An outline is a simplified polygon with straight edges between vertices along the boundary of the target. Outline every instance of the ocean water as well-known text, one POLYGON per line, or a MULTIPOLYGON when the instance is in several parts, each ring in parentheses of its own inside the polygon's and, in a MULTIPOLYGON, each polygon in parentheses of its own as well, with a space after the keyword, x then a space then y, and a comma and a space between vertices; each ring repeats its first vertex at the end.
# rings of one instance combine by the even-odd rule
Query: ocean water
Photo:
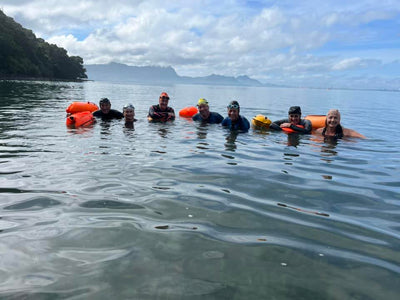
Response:
POLYGON ((175 85, 171 86, 149 86, 101 82, 68 83, 1 81, 0 86, 0 298, 7 299, 397 299, 400 292, 400 161, 397 119, 399 112, 399 92, 344 90, 175 85), (203 126, 179 117, 171 124, 148 124, 146 117, 149 106, 156 103, 161 91, 167 91, 176 112, 185 106, 194 105, 200 97, 208 98, 211 109, 225 116, 227 102, 237 99, 241 105, 241 114, 249 119, 258 114, 264 114, 273 120, 285 117, 289 106, 300 105, 304 114, 325 114, 329 108, 338 108, 342 114, 342 124, 365 135, 367 139, 343 139, 336 143, 326 142, 313 135, 289 135, 279 132, 251 130, 247 133, 234 134, 216 125, 203 126), (135 105, 137 122, 134 129, 124 128, 123 121, 101 122, 87 128, 69 129, 65 125, 65 108, 73 101, 97 101, 107 96, 115 109, 121 110, 123 105, 130 102, 135 105))

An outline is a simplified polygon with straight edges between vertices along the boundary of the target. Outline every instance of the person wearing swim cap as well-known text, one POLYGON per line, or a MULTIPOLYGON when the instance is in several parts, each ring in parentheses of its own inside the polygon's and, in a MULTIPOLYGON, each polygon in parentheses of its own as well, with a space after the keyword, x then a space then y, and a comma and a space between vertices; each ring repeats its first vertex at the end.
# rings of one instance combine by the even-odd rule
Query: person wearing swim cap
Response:
POLYGON ((221 125, 230 129, 231 130, 239 130, 245 132, 249 131, 250 125, 250 124, 248 120, 244 117, 240 115, 240 106, 238 102, 234 100, 235 101, 232 101, 228 104, 227 109, 228 117, 227 117, 222 121, 221 125))
POLYGON ((301 108, 298 106, 293 106, 289 108, 288 114, 288 118, 275 121, 274 122, 270 124, 270 128, 276 130, 284 130, 284 128, 289 128, 295 132, 298 133, 304 133, 306 134, 311 132, 312 128, 312 124, 309 120, 303 119, 301 119, 301 108))
POLYGON ((111 103, 109 99, 107 98, 101 98, 99 102, 100 110, 93 112, 93 116, 99 118, 103 120, 122 119, 124 117, 122 113, 119 111, 112 109, 111 108, 111 103))
POLYGON ((365 138, 365 136, 359 133, 354 130, 342 127, 340 123, 341 117, 339 110, 335 109, 332 109, 327 112, 325 123, 325 127, 322 128, 318 128, 315 132, 316 134, 320 134, 324 136, 324 137, 331 138, 339 139, 343 137, 350 137, 365 138))
POLYGON ((163 91, 159 97, 159 104, 155 105, 153 105, 149 108, 148 117, 149 121, 158 121, 162 122, 171 121, 175 120, 175 113, 173 108, 168 106, 169 99, 170 99, 167 93, 163 91))
POLYGON ((134 118, 135 116, 135 109, 133 105, 132 104, 128 104, 123 107, 123 113, 125 120, 125 127, 132 128, 133 128, 133 123, 138 120, 134 118))
POLYGON ((197 105, 198 109, 199 112, 192 117, 192 120, 197 121, 199 121, 203 123, 216 124, 220 124, 223 120, 224 119, 219 113, 215 112, 210 112, 209 109, 209 105, 207 100, 201 97, 198 101, 197 105))

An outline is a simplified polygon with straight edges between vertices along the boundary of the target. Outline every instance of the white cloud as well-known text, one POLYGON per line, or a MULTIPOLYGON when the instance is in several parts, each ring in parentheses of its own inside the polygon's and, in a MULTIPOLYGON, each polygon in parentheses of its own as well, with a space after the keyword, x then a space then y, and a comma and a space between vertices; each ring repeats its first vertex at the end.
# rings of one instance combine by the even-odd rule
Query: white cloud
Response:
POLYGON ((25 27, 33 30, 38 36, 67 49, 69 54, 81 56, 86 63, 106 63, 112 61, 134 65, 157 65, 174 67, 180 75, 204 76, 212 73, 235 76, 245 74, 258 79, 281 80, 280 78, 319 77, 330 72, 345 72, 359 69, 368 70, 374 62, 384 61, 393 48, 368 50, 368 46, 380 37, 385 28, 367 27, 373 21, 395 21, 400 9, 395 1, 388 0, 383 3, 367 0, 350 3, 346 1, 304 1, 293 6, 293 1, 269 1, 256 7, 248 6, 253 2, 237 1, 170 1, 150 0, 146 1, 76 0, 38 0, 34 1, 2 1, 4 12, 13 17, 25 27))

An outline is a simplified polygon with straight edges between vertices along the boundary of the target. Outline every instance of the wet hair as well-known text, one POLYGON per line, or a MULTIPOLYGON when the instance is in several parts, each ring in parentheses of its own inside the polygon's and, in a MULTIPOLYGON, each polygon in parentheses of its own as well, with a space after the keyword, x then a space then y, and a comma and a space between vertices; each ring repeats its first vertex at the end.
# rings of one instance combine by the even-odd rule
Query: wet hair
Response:
MULTIPOLYGON (((339 124, 338 124, 335 129, 335 135, 331 137, 337 139, 339 139, 343 137, 343 129, 341 125, 339 124)), ((325 132, 326 134, 327 120, 325 120, 325 127, 323 129, 322 134, 325 138, 326 137, 325 132)))
POLYGON ((109 99, 107 98, 101 98, 99 102, 100 107, 102 103, 103 104, 108 104, 106 103, 111 104, 109 99))
POLYGON ((291 106, 289 109, 288 114, 296 114, 301 115, 301 110, 300 106, 291 106))

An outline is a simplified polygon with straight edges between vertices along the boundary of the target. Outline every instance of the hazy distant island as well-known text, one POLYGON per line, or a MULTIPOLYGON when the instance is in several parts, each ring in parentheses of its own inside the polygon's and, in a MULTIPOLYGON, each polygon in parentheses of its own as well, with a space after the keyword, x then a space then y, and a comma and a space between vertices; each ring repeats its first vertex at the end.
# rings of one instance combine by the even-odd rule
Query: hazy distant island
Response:
POLYGON ((276 86, 271 84, 264 84, 247 76, 232 77, 212 74, 204 77, 195 77, 179 76, 172 67, 167 67, 147 66, 143 67, 133 66, 113 62, 106 64, 89 64, 85 66, 89 80, 119 82, 131 82, 141 84, 171 84, 175 83, 184 84, 226 85, 243 86, 276 86))
POLYGON ((26 29, 5 14, 0 10, 0 79, 36 79, 59 80, 77 80, 87 78, 83 64, 83 59, 78 56, 68 56, 67 51, 64 49, 48 43, 40 38, 36 38, 35 34, 30 30, 26 29))

